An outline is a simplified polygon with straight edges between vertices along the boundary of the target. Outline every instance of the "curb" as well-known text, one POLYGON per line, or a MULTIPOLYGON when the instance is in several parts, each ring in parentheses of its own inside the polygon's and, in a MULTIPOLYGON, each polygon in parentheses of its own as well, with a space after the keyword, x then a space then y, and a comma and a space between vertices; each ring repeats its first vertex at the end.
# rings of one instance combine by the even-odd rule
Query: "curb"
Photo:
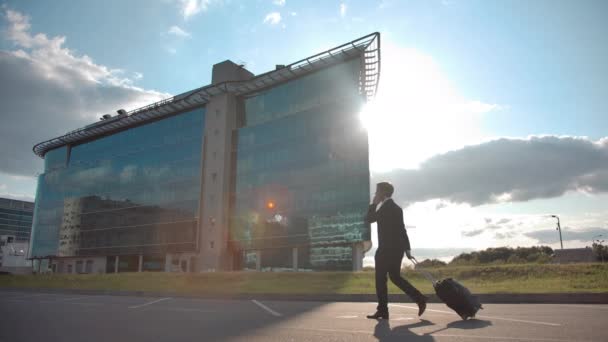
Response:
MULTIPOLYGON (((100 290, 70 289, 36 288, 4 288, 0 287, 0 291, 42 292, 47 293, 93 295, 129 296, 150 297, 164 297, 210 299, 239 300, 248 300, 253 299, 273 301, 305 301, 328 302, 377 302, 376 294, 257 294, 253 293, 247 294, 186 294, 167 292, 100 290)), ((608 304, 608 293, 499 293, 495 294, 480 294, 476 296, 482 304, 608 304)), ((389 302, 411 302, 410 298, 403 294, 393 294, 389 296, 389 302)), ((438 297, 434 294, 427 294, 430 303, 441 303, 438 297)))

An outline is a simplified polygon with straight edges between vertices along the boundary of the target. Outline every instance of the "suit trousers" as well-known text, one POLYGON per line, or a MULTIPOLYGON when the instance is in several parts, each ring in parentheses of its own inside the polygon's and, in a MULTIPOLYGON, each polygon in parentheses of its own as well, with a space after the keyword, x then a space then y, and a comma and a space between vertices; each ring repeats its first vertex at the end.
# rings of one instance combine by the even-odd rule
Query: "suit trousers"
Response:
POLYGON ((382 251, 378 250, 375 256, 375 278, 376 292, 378 300, 377 311, 387 312, 388 310, 387 274, 391 281, 400 289, 411 298, 414 302, 418 302, 422 296, 420 292, 406 280, 402 278, 400 272, 404 251, 382 251))

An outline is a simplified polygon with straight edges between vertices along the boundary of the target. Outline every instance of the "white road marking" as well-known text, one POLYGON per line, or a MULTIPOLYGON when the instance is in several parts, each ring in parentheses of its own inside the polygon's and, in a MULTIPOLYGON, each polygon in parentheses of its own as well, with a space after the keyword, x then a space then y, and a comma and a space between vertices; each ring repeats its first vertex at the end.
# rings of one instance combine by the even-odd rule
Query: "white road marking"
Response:
POLYGON ((19 294, 19 295, 24 294, 23 292, 13 291, 0 291, 0 295, 4 295, 19 294))
POLYGON ((256 300, 252 300, 252 302, 258 306, 274 316, 279 317, 283 316, 279 313, 271 309, 265 305, 256 300))
POLYGON ((212 313, 216 313, 219 311, 213 310, 198 309, 188 308, 167 308, 166 310, 172 311, 183 312, 195 312, 212 313))
MULTIPOLYGON (((431 312, 435 312, 449 314, 456 314, 456 313, 451 311, 437 310, 427 308, 426 311, 431 312)), ((417 307, 409 306, 394 304, 390 304, 390 306, 395 307, 406 308, 415 310, 419 310, 419 308, 417 307)))
POLYGON ((105 305, 104 303, 100 303, 84 302, 71 302, 68 304, 77 305, 94 306, 101 306, 105 305))
POLYGON ((10 299, 12 300, 22 300, 31 298, 36 297, 47 295, 48 294, 43 293, 40 293, 36 294, 29 295, 13 298, 10 299))
POLYGON ((537 321, 525 320, 514 319, 499 317, 487 316, 483 315, 485 316, 476 316, 476 318, 480 318, 493 319, 508 321, 524 323, 534 324, 552 326, 561 326, 561 324, 555 323, 537 321))
MULTIPOLYGON (((537 321, 525 320, 513 319, 493 316, 477 315, 476 318, 482 318, 500 320, 516 322, 532 324, 544 325, 551 326, 561 326, 561 324, 555 323, 537 321)), ((426 311, 442 313, 448 314, 452 314, 456 315, 456 313, 454 312, 445 311, 441 310, 427 309, 426 311)), ((391 306, 403 308, 418 310, 418 307, 407 306, 394 304, 391 304, 391 306)))
POLYGON ((75 300, 82 299, 90 298, 87 296, 82 296, 78 297, 73 297, 64 299, 60 299, 56 301, 58 302, 62 302, 75 300))
POLYGON ((593 309, 608 309, 608 306, 595 304, 582 305, 568 304, 558 304, 559 306, 570 307, 582 308, 593 309))
POLYGON ((345 315, 341 316, 337 316, 336 318, 348 319, 352 318, 356 318, 359 316, 353 315, 345 315))
POLYGON ((149 302, 139 305, 133 306, 129 306, 129 309, 133 309, 142 307, 156 303, 167 300, 172 299, 169 297, 165 297, 167 298, 163 298, 149 302))

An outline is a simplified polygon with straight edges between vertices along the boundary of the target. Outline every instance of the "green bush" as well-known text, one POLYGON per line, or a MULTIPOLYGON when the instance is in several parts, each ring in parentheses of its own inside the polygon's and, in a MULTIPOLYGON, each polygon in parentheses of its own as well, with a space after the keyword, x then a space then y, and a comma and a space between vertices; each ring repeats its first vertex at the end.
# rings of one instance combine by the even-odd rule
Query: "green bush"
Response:
POLYGON ((521 247, 513 248, 507 247, 489 248, 485 250, 467 253, 463 253, 455 257, 450 263, 450 265, 457 266, 491 264, 495 265, 515 263, 545 263, 550 261, 553 251, 550 247, 544 246, 536 246, 532 247, 521 247))

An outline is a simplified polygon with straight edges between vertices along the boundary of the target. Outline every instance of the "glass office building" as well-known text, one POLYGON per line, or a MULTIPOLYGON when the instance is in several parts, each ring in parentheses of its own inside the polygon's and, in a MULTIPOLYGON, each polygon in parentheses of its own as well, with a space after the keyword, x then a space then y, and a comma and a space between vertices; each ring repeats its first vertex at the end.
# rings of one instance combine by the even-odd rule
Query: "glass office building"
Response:
POLYGON ((32 223, 34 206, 33 202, 24 201, 5 198, 0 198, 0 235, 9 237, 11 242, 29 242, 32 228, 32 223))
POLYGON ((39 266, 63 273, 138 271, 205 271, 251 269, 278 269, 347 270, 360 269, 364 252, 370 245, 370 228, 362 221, 370 197, 367 132, 362 128, 358 116, 362 105, 375 94, 380 72, 379 34, 375 33, 335 48, 257 76, 228 60, 213 66, 212 84, 130 112, 120 110, 116 116, 105 115, 98 122, 35 146, 34 152, 45 159, 44 173, 39 176, 30 256, 39 266))
MULTIPOLYGON (((261 257, 261 267, 291 268, 294 257, 298 259, 300 268, 325 269, 350 269, 352 264, 352 242, 370 241, 369 230, 362 221, 369 199, 369 177, 367 136, 358 119, 359 109, 362 103, 358 85, 361 60, 354 59, 248 97, 244 100, 245 127, 238 129, 236 193, 236 202, 231 229, 232 242, 238 247, 252 252, 262 250, 261 254, 254 254, 252 258, 261 257)), ((254 267, 250 255, 247 267, 254 267)))

